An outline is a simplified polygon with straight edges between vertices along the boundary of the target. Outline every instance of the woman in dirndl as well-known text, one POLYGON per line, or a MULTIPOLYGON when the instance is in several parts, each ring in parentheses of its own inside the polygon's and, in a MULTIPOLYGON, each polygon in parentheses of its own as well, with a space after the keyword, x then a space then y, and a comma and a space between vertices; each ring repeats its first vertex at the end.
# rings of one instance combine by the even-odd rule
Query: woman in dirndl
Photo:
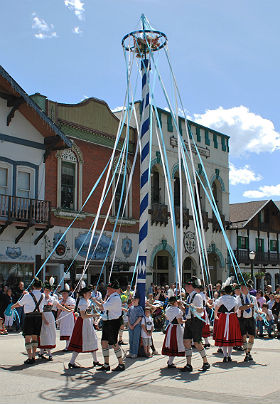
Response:
POLYGON ((79 293, 80 296, 82 296, 78 304, 79 316, 75 324, 70 342, 68 349, 70 351, 74 351, 72 355, 71 359, 68 365, 69 369, 72 368, 79 368, 80 366, 75 363, 75 361, 79 353, 91 352, 93 359, 93 366, 101 366, 97 359, 96 351, 98 350, 98 344, 96 332, 94 328, 93 317, 96 315, 91 313, 92 311, 91 303, 90 301, 92 289, 85 286, 79 293))
POLYGON ((221 347, 223 351, 224 357, 223 362, 232 362, 231 355, 233 346, 242 346, 242 338, 240 330, 239 322, 237 317, 236 312, 238 308, 238 304, 236 298, 230 294, 232 294, 232 287, 229 285, 224 288, 224 295, 219 298, 216 302, 215 307, 215 319, 219 318, 218 319, 215 340, 215 345, 221 347))
MULTIPOLYGON (((72 313, 72 310, 66 308, 61 305, 58 301, 55 296, 50 296, 51 290, 51 286, 47 283, 44 288, 44 295, 45 295, 43 311, 42 320, 42 325, 39 339, 39 343, 38 347, 40 348, 39 358, 44 359, 48 359, 44 356, 44 352, 47 351, 49 361, 53 360, 51 349, 56 348, 56 333, 55 318, 53 312, 54 309, 57 308, 65 312, 72 313)), ((71 313, 67 315, 72 315, 71 313)))
POLYGON ((165 316, 169 323, 166 331, 165 338, 163 344, 162 351, 162 355, 166 355, 169 356, 168 363, 167 361, 168 368, 177 368, 173 363, 175 356, 185 357, 185 348, 183 342, 183 336, 184 330, 182 325, 185 321, 183 319, 183 312, 179 309, 178 304, 177 298, 174 296, 170 297, 168 303, 169 305, 165 312, 165 316))

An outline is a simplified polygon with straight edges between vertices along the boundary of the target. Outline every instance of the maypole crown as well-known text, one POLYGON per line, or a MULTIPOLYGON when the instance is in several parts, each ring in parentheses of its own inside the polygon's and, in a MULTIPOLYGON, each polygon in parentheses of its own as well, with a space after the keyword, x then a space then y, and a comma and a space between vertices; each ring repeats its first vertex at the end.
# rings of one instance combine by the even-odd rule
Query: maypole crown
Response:
POLYGON ((167 45, 167 36, 163 32, 155 30, 151 27, 146 17, 142 14, 141 18, 142 22, 142 30, 133 31, 123 37, 122 41, 122 45, 125 50, 128 51, 134 52, 138 58, 145 58, 149 51, 155 52, 163 48, 167 45))

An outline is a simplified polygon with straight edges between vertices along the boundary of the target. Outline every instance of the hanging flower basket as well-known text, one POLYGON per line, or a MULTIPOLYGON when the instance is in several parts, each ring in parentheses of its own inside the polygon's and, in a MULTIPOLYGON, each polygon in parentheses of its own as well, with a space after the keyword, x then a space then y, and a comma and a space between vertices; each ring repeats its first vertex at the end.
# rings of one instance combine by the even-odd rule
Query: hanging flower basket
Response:
POLYGON ((157 50, 160 47, 159 38, 157 37, 148 36, 147 34, 146 38, 137 37, 139 38, 134 37, 134 44, 136 55, 136 57, 141 58, 147 53, 149 52, 149 48, 153 51, 157 50))
POLYGON ((265 276, 265 272, 257 272, 256 274, 255 272, 255 276, 257 279, 261 279, 265 276))

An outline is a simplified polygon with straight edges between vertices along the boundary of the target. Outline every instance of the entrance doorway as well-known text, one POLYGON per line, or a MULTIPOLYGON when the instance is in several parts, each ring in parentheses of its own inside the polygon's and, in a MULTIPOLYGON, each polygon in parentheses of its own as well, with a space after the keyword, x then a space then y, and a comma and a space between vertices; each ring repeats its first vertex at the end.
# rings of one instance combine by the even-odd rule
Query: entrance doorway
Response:
POLYGON ((169 285, 169 271, 171 267, 170 258, 171 260, 171 258, 168 252, 164 250, 163 250, 159 252, 158 252, 154 259, 153 268, 153 282, 155 285, 162 286, 169 285))
POLYGON ((189 279, 190 281, 191 277, 196 275, 197 271, 197 267, 196 263, 194 259, 190 257, 186 257, 183 263, 183 277, 182 281, 184 285, 189 279))

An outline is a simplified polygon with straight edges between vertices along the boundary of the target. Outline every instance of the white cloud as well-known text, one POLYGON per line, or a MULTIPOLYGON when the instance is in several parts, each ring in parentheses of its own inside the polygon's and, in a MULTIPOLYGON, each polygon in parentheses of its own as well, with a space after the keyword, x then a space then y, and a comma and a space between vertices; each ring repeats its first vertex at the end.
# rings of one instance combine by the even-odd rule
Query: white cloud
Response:
POLYGON ((114 114, 114 112, 119 112, 123 110, 124 109, 125 111, 126 107, 122 106, 117 106, 119 107, 115 107, 115 108, 111 110, 114 114))
POLYGON ((252 182, 258 181, 262 180, 262 176, 253 172, 249 165, 245 165, 245 166, 241 168, 237 168, 231 163, 230 162, 229 169, 230 167, 229 176, 229 181, 231 185, 245 184, 249 184, 252 182))
POLYGON ((81 30, 79 26, 75 26, 77 27, 74 27, 72 31, 74 34, 81 35, 83 31, 81 30))
POLYGON ((258 154, 262 152, 272 152, 280 148, 280 134, 275 129, 273 122, 261 116, 249 111, 248 107, 242 106, 225 109, 221 107, 214 110, 208 110, 203 114, 194 114, 194 120, 198 123, 214 129, 230 136, 230 151, 232 155, 238 156, 246 152, 256 153, 258 154))
POLYGON ((249 190, 244 192, 243 195, 244 197, 249 198, 269 198, 277 196, 278 198, 280 195, 280 184, 276 185, 272 185, 268 186, 269 185, 259 187, 258 190, 249 190))
POLYGON ((84 14, 85 11, 84 6, 84 1, 80 0, 64 0, 64 3, 67 8, 72 11, 74 11, 74 13, 80 21, 81 19, 82 21, 84 14))
POLYGON ((36 13, 33 13, 32 28, 36 31, 38 31, 33 35, 38 39, 54 38, 58 36, 54 30, 54 26, 53 24, 49 24, 42 18, 38 17, 36 13))

